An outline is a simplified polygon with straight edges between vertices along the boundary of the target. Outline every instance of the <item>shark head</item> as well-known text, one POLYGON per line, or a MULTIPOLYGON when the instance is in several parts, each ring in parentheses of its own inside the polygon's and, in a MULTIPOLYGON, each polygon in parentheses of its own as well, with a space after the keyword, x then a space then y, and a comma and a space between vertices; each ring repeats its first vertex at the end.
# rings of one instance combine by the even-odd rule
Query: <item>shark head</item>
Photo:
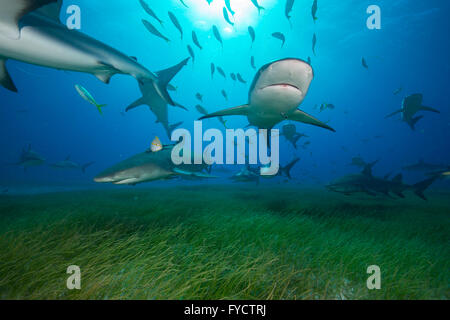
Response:
POLYGON ((118 185, 135 185, 140 183, 152 181, 160 179, 168 178, 172 173, 159 165, 154 163, 148 163, 140 165, 127 167, 116 170, 114 167, 108 170, 94 178, 94 181, 98 183, 110 183, 118 185))
POLYGON ((307 63, 299 59, 289 58, 270 63, 262 67, 256 75, 252 84, 249 94, 249 100, 251 104, 260 105, 266 105, 271 108, 276 108, 281 113, 286 113, 290 112, 298 107, 304 99, 307 93, 314 76, 312 67, 307 63))

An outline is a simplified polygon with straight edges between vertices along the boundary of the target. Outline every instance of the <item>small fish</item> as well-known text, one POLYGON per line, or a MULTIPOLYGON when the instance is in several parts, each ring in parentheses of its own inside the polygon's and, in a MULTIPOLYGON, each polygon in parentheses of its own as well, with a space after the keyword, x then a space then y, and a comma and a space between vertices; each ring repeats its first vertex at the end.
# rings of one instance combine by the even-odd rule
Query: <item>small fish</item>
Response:
POLYGON ((231 8, 230 0, 225 0, 225 3, 226 7, 230 13, 231 13, 234 17, 235 13, 231 8))
POLYGON ((240 80, 238 81, 244 84, 245 84, 248 82, 244 80, 242 76, 238 73, 237 75, 237 79, 240 80))
POLYGON ((236 81, 237 79, 235 74, 233 73, 231 73, 230 76, 232 80, 236 81))
POLYGON ((397 95, 404 89, 401 87, 397 89, 392 93, 395 95, 397 95))
POLYGON ((220 74, 226 79, 226 75, 222 68, 221 67, 217 67, 217 70, 219 73, 220 74))
POLYGON ((143 19, 142 22, 148 31, 152 34, 164 40, 169 43, 170 41, 170 39, 169 39, 157 30, 151 23, 146 20, 143 19))
POLYGON ((181 39, 183 39, 183 30, 178 20, 175 15, 171 12, 169 10, 168 14, 170 19, 174 25, 179 31, 181 35, 181 39))
POLYGON ((364 57, 362 59, 362 66, 367 69, 369 68, 366 61, 364 57))
POLYGON ((181 3, 187 8, 189 8, 189 6, 187 6, 183 0, 180 0, 181 3))
POLYGON ((294 3, 295 0, 286 0, 285 13, 285 15, 289 22, 292 29, 292 27, 291 16, 290 14, 292 10, 294 3))
POLYGON ((208 115, 208 114, 207 110, 200 105, 197 105, 196 108, 198 112, 206 116, 208 115))
POLYGON ((308 55, 307 62, 310 66, 311 64, 311 57, 309 56, 308 55))
POLYGON ((256 34, 254 28, 251 26, 249 26, 248 29, 248 31, 252 41, 252 45, 251 45, 252 47, 254 43, 256 38, 256 34))
POLYGON ((169 91, 177 91, 178 88, 170 84, 168 84, 167 87, 169 91))
POLYGON ((199 93, 198 94, 197 92, 196 97, 199 101, 203 102, 203 95, 199 93))
POLYGON ((282 41, 282 43, 281 47, 283 47, 285 43, 285 38, 284 34, 283 34, 280 32, 276 32, 272 34, 273 37, 282 41))
POLYGON ((192 35, 193 43, 201 50, 203 49, 199 42, 197 35, 195 31, 192 31, 192 35))
POLYGON ((223 8, 223 16, 226 22, 232 26, 234 27, 234 23, 232 22, 231 21, 228 15, 228 12, 226 8, 224 6, 223 8))
POLYGON ((258 0, 251 0, 251 1, 256 8, 258 9, 258 13, 261 14, 261 10, 265 10, 265 8, 259 5, 258 0))
POLYGON ((148 4, 143 1, 144 0, 139 0, 141 5, 146 12, 152 17, 156 20, 162 25, 163 25, 163 22, 148 5, 148 4))
POLYGON ((255 62, 255 60, 254 56, 251 56, 251 65, 253 69, 256 69, 255 62))
POLYGON ((194 64, 195 60, 195 54, 191 46, 189 45, 187 45, 187 48, 189 53, 192 58, 192 61, 194 64))
POLYGON ((312 7, 312 15, 314 23, 315 23, 318 18, 317 19, 316 15, 318 8, 317 0, 314 0, 312 7))
POLYGON ((317 42, 317 38, 315 33, 314 33, 312 41, 312 50, 315 57, 316 55, 315 49, 317 42))
POLYGON ((156 136, 154 140, 152 141, 151 146, 150 148, 151 152, 158 152, 162 150, 163 148, 163 146, 159 138, 156 136))
POLYGON ((216 39, 221 43, 223 49, 223 43, 222 38, 218 29, 214 24, 213 26, 213 33, 216 39))
POLYGON ((224 98, 228 101, 228 97, 226 92, 227 91, 223 90, 221 92, 224 98))
POLYGON ((213 79, 215 71, 216 68, 214 63, 211 63, 211 67, 210 65, 211 71, 211 78, 213 79))
POLYGON ((102 108, 107 106, 106 105, 106 104, 101 105, 97 103, 93 97, 85 88, 80 85, 75 85, 75 88, 79 95, 86 101, 91 104, 95 106, 99 112, 99 113, 103 115, 102 108))

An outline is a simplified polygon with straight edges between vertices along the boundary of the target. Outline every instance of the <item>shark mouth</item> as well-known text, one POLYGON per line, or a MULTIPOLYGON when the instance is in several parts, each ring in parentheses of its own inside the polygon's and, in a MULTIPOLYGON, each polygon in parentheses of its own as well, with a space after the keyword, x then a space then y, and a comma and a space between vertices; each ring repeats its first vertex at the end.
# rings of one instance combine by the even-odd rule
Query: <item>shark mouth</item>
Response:
POLYGON ((277 84, 272 84, 264 87, 260 89, 263 90, 267 88, 274 87, 293 88, 297 90, 300 91, 302 91, 298 87, 292 84, 288 83, 275 83, 277 84))

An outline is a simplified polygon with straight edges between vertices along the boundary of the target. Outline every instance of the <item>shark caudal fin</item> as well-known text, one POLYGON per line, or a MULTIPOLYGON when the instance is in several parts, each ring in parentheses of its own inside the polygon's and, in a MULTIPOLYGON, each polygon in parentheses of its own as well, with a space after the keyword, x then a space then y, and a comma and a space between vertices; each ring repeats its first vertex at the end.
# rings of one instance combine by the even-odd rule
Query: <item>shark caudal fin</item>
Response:
POLYGON ((292 169, 300 160, 299 158, 294 159, 294 160, 284 167, 280 166, 280 172, 281 174, 285 174, 288 179, 292 179, 290 172, 292 169))
POLYGON ((247 116, 249 111, 249 105, 245 104, 247 105, 243 105, 236 107, 223 110, 213 113, 203 116, 198 120, 202 120, 210 118, 225 116, 240 115, 247 116))
POLYGON ((81 169, 83 173, 86 173, 86 169, 94 164, 96 162, 90 162, 88 163, 87 163, 81 166, 81 169))
POLYGON ((427 199, 424 194, 424 191, 428 189, 438 178, 437 176, 430 178, 418 183, 413 185, 412 187, 414 191, 415 194, 419 197, 424 200, 428 200, 427 199))
MULTIPOLYGON (((176 103, 173 101, 168 92, 168 86, 170 82, 178 73, 186 65, 190 59, 189 57, 178 64, 170 68, 157 72, 158 81, 155 83, 154 81, 142 80, 141 85, 143 91, 146 91, 146 85, 156 86, 155 87, 162 98, 169 104, 176 107, 176 103)), ((147 92, 143 92, 144 97, 147 92)))
POLYGON ((324 123, 310 115, 298 109, 292 113, 288 115, 286 115, 287 120, 297 121, 303 123, 312 125, 326 129, 331 131, 336 132, 333 128, 324 123))
POLYGON ((424 117, 423 116, 420 116, 416 117, 410 120, 412 121, 408 122, 408 123, 413 131, 415 130, 415 126, 419 120, 420 120, 424 117))

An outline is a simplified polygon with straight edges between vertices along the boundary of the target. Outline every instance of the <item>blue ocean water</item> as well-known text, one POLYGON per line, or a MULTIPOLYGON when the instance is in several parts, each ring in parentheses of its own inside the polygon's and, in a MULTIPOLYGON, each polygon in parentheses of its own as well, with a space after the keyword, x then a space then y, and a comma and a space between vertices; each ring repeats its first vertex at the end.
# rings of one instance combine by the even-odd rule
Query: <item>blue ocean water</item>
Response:
MULTIPOLYGON (((254 56, 258 68, 272 61, 288 57, 311 59, 315 74, 309 93, 300 108, 336 128, 336 133, 298 123, 297 130, 308 135, 311 143, 307 148, 295 150, 281 137, 281 162, 286 164, 296 156, 302 158, 291 174, 303 184, 325 183, 341 175, 360 170, 349 165, 352 157, 360 155, 368 161, 381 160, 374 171, 381 175, 400 172, 402 166, 422 160, 433 163, 450 163, 449 138, 450 119, 448 90, 450 77, 448 34, 448 1, 374 1, 347 1, 319 0, 316 23, 311 16, 312 1, 296 0, 292 12, 292 29, 284 14, 285 1, 258 0, 266 8, 260 15, 250 0, 232 0, 231 5, 236 11, 234 28, 227 24, 222 16, 223 0, 214 0, 210 7, 205 0, 185 0, 188 9, 178 0, 164 1, 146 1, 164 22, 163 28, 145 12, 138 1, 64 1, 61 22, 66 20, 65 7, 75 4, 81 8, 82 32, 134 57, 149 70, 156 71, 172 66, 189 56, 186 46, 190 44, 196 54, 195 63, 190 62, 171 83, 179 89, 171 94, 173 99, 187 107, 189 112, 169 106, 169 123, 184 122, 183 127, 192 130, 193 122, 201 116, 195 109, 197 92, 204 94, 204 106, 209 112, 247 103, 248 89, 255 72, 250 65, 250 57, 254 56), (398 117, 383 119, 386 115, 400 108, 403 97, 414 93, 423 93, 425 105, 438 109, 440 114, 426 113, 414 132, 398 117), (370 30, 366 27, 367 7, 374 4, 381 8, 382 30, 370 30), (142 24, 141 19, 149 20, 172 41, 168 43, 150 34, 142 24), (184 30, 184 40, 168 18, 168 10, 177 16, 184 30), (228 76, 226 80, 216 74, 211 81, 210 62, 223 68, 228 76), (213 36, 212 25, 217 25, 224 40, 223 49, 213 36), (236 83, 229 78, 230 72, 241 73, 248 85, 236 83), (271 36, 275 31, 286 34, 286 45, 280 49, 280 42, 271 36), (200 50, 192 44, 191 31, 195 30, 204 49, 200 50), (252 48, 247 30, 250 24, 256 29, 256 41, 252 48), (313 106, 331 102, 337 108, 321 112, 313 106), (311 40, 315 32, 317 36, 316 57, 312 52, 311 40), (221 94, 222 88, 228 92, 229 101, 225 101, 221 94), (369 69, 361 67, 362 56, 367 62, 369 69), (397 88, 404 88, 399 95, 392 94, 397 88)), ((1 151, 0 186, 13 188, 22 185, 44 186, 55 183, 70 186, 76 184, 94 184, 91 179, 102 170, 130 156, 146 149, 156 135, 169 144, 168 138, 161 124, 156 124, 154 115, 145 106, 123 114, 126 107, 141 96, 136 80, 126 75, 115 75, 108 86, 91 75, 49 69, 9 60, 6 65, 20 93, 13 93, 0 87, 0 147, 1 151), (17 162, 23 148, 30 145, 51 163, 63 160, 68 156, 79 163, 96 162, 87 172, 56 170, 46 166, 24 169, 9 164, 17 162), (87 88, 99 103, 108 104, 102 117, 95 108, 82 100, 74 88, 77 83, 87 88)), ((244 117, 229 117, 228 127, 241 128, 249 124, 244 117)), ((216 119, 204 121, 204 128, 223 128, 216 119)), ((407 181, 416 182, 422 176, 408 174, 407 181)))

